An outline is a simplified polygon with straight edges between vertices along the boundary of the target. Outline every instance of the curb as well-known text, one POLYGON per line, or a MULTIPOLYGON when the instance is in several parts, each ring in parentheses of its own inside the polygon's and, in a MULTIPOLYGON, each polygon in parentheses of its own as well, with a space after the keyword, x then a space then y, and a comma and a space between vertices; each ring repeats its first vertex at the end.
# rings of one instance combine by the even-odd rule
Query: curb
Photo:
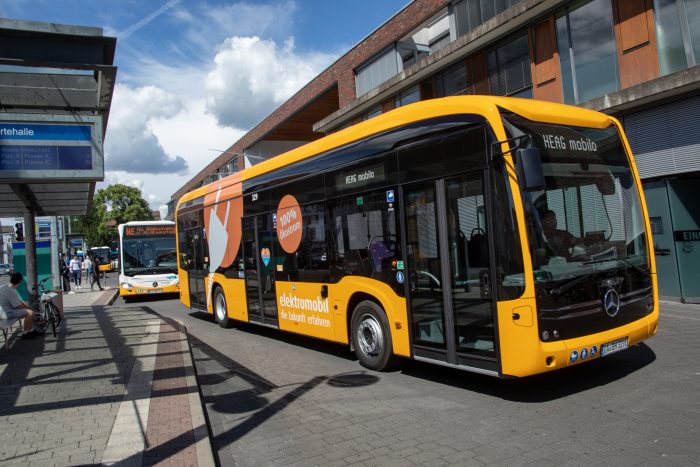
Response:
POLYGON ((186 382, 188 388, 196 388, 196 391, 189 391, 189 401, 192 424, 195 440, 195 448, 197 456, 197 461, 199 466, 213 466, 217 465, 214 458, 212 443, 210 432, 209 424, 203 409, 203 402, 201 396, 201 390, 195 373, 190 344, 187 330, 183 323, 177 321, 179 329, 185 338, 182 342, 183 360, 186 382))
POLYGON ((93 305, 100 306, 109 306, 113 304, 119 296, 119 292, 116 288, 115 290, 109 290, 103 293, 98 299, 93 302, 93 305))

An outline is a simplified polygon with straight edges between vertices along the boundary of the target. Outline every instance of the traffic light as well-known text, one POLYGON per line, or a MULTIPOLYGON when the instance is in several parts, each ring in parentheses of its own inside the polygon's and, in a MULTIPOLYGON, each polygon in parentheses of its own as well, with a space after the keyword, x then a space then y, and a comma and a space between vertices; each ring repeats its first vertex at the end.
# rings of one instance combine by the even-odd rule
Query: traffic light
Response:
POLYGON ((17 223, 15 224, 16 230, 16 242, 20 242, 24 241, 23 224, 24 223, 17 223))

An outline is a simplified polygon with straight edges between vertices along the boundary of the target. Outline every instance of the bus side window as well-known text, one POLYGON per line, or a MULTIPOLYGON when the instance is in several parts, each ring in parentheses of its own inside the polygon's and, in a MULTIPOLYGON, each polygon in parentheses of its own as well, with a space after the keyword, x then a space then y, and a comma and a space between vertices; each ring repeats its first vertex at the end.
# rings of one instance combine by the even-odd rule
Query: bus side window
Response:
POLYGON ((299 247, 294 253, 286 254, 283 274, 276 274, 277 280, 296 280, 304 282, 327 282, 329 278, 329 270, 328 251, 324 203, 301 205, 303 231, 299 247))
POLYGON ((339 279, 345 275, 359 275, 376 279, 395 285, 393 280, 396 272, 392 263, 401 259, 400 242, 398 235, 398 214, 394 208, 394 204, 387 201, 387 189, 379 189, 329 201, 329 211, 334 224, 332 244, 334 248, 331 267, 335 279, 339 279))

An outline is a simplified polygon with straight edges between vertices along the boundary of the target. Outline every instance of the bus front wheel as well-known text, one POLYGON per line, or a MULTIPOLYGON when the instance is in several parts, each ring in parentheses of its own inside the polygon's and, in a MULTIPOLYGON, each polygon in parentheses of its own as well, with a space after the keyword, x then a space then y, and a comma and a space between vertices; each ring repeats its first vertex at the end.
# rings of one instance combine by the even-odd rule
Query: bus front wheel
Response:
POLYGON ((355 353, 362 366, 377 371, 381 371, 392 366, 396 360, 392 353, 392 344, 390 330, 384 312, 381 307, 372 301, 367 300, 359 303, 354 310, 351 321, 352 339, 355 353))
POLYGON ((222 289, 217 286, 214 293, 214 317, 216 321, 221 327, 226 328, 230 327, 231 321, 228 316, 226 299, 222 289))

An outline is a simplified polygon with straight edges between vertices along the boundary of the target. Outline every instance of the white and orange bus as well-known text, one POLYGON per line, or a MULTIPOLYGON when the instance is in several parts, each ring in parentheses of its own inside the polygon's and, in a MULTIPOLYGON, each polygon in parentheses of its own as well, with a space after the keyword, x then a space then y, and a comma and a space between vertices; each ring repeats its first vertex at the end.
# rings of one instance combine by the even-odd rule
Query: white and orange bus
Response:
POLYGON ((176 210, 181 301, 188 307, 208 311, 222 327, 239 320, 350 345, 363 366, 380 371, 401 356, 500 377, 522 377, 582 363, 623 350, 657 333, 658 305, 654 258, 645 202, 631 151, 618 121, 601 113, 553 103, 487 96, 466 96, 430 100, 402 107, 310 143, 188 193, 180 199, 176 210))

